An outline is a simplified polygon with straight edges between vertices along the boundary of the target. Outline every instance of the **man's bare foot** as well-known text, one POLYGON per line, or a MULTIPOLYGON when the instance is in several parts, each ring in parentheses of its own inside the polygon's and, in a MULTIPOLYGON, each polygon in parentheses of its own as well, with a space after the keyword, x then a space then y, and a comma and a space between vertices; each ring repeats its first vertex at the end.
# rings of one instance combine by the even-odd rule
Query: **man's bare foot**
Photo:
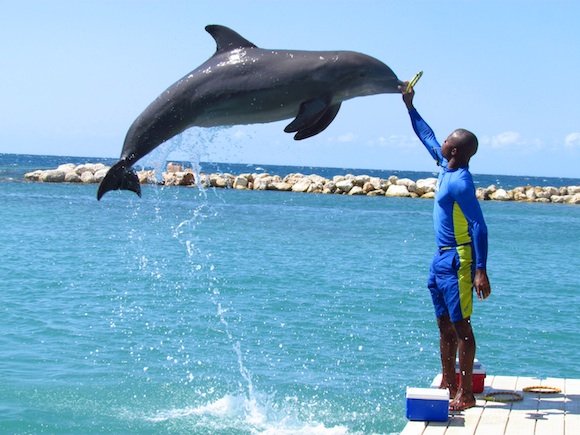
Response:
POLYGON ((470 397, 465 397, 468 395, 464 395, 460 393, 450 402, 449 408, 451 412, 459 412, 474 407, 476 404, 476 400, 474 396, 470 394, 470 397))
POLYGON ((440 386, 437 388, 442 389, 449 389, 450 399, 454 399, 457 394, 457 387, 453 385, 447 383, 442 380, 440 386))

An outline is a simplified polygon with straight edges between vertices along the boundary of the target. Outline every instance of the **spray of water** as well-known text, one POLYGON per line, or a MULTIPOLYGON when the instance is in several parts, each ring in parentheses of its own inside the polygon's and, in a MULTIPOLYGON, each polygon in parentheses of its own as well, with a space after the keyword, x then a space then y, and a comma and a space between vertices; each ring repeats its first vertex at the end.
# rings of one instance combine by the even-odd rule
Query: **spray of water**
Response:
MULTIPOLYGON (((318 423, 306 423, 298 416, 300 406, 287 397, 281 406, 273 403, 273 396, 256 391, 251 370, 244 359, 244 350, 232 319, 234 314, 224 290, 226 285, 213 258, 215 252, 205 243, 203 226, 220 217, 208 199, 206 192, 199 183, 196 201, 187 204, 188 214, 186 220, 169 214, 163 200, 169 192, 159 188, 151 197, 153 204, 140 201, 129 219, 133 222, 141 221, 148 215, 145 227, 130 227, 128 235, 133 260, 152 298, 147 302, 138 294, 122 291, 118 298, 119 309, 112 325, 125 331, 130 356, 137 362, 145 361, 141 373, 147 381, 159 379, 161 369, 165 369, 169 382, 174 382, 176 370, 186 370, 181 384, 189 386, 197 399, 208 397, 209 402, 189 407, 158 410, 141 415, 142 419, 157 423, 181 421, 185 424, 199 424, 205 428, 223 429, 242 428, 247 432, 268 433, 346 433, 347 429, 341 426, 327 428, 318 423), (199 391, 195 385, 195 367, 204 363, 193 356, 195 349, 187 335, 192 332, 188 324, 194 314, 189 313, 187 307, 200 302, 201 296, 196 290, 204 292, 217 325, 213 330, 224 334, 225 344, 230 346, 239 376, 239 390, 217 397, 206 384, 199 391), (160 244, 166 244, 172 240, 178 244, 184 254, 168 259, 160 252, 151 250, 152 231, 160 244), (174 275, 175 261, 180 262, 181 277, 174 275)), ((189 132, 160 147, 140 163, 147 167, 153 167, 158 175, 162 173, 169 157, 174 155, 177 161, 189 163, 194 171, 196 180, 200 181, 201 161, 208 147, 217 139, 219 131, 209 129, 189 132)), ((138 282, 135 292, 140 291, 138 282)))

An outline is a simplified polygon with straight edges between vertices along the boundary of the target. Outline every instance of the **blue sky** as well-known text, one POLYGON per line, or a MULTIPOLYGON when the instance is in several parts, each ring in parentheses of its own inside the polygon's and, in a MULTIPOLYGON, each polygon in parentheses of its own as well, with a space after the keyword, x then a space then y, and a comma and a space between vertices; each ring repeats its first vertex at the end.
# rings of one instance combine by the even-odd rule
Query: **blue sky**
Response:
MULTIPOLYGON (((580 1, 505 0, 458 1, 323 0, 267 0, 160 1, 142 0, 58 1, 0 0, 0 152, 105 157, 119 157, 126 132, 134 118, 163 90, 214 54, 215 43, 203 28, 210 23, 228 25, 262 48, 360 51, 383 60, 402 79, 410 79, 419 69, 425 72, 416 89, 415 105, 442 141, 453 128, 464 127, 477 133, 481 147, 471 166, 473 173, 580 177, 580 35, 578 28, 580 1)), ((282 130, 288 122, 236 127, 207 132, 195 129, 169 145, 210 161, 406 170, 433 170, 433 162, 414 136, 400 95, 387 94, 348 100, 329 129, 308 140, 297 142, 282 130)))

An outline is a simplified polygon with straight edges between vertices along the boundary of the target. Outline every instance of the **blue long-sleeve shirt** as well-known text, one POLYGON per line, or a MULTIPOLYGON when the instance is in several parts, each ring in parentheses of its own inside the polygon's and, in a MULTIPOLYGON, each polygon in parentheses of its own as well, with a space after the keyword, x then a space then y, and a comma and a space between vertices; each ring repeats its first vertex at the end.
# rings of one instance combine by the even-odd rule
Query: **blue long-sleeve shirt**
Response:
POLYGON ((488 246, 487 227, 478 201, 475 192, 475 186, 470 172, 467 167, 452 169, 447 168, 447 161, 441 153, 441 147, 432 130, 415 109, 411 109, 409 113, 414 131, 434 159, 441 168, 438 180, 433 215, 436 242, 439 247, 451 247, 473 243, 475 254, 475 264, 477 269, 486 269, 488 246))

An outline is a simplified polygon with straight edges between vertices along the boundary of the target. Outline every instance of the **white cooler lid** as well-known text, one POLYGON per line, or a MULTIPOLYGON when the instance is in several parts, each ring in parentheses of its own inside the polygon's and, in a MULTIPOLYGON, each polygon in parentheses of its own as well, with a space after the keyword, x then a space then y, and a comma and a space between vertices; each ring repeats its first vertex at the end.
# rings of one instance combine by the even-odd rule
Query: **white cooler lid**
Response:
POLYGON ((406 392, 406 398, 409 399, 434 400, 444 400, 449 401, 449 392, 447 389, 429 388, 407 387, 406 392))

